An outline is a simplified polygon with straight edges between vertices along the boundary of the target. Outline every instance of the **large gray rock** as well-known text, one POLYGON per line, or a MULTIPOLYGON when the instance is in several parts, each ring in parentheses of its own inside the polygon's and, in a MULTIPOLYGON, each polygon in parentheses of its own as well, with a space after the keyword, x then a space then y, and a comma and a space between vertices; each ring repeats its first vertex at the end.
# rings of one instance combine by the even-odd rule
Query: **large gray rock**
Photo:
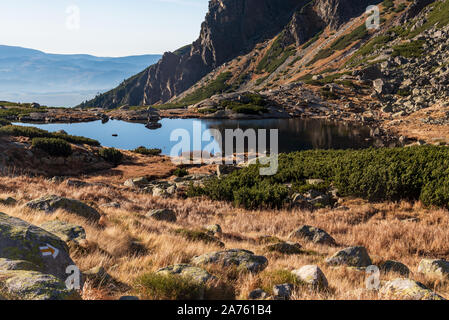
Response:
POLYGON ((148 217, 159 221, 176 222, 177 219, 174 211, 169 209, 157 209, 150 211, 147 215, 148 217))
POLYGON ((312 226, 304 225, 297 230, 291 233, 289 236, 290 239, 304 239, 313 242, 313 243, 331 245, 336 245, 336 242, 333 237, 329 235, 326 231, 312 226))
POLYGON ((196 265, 219 264, 225 267, 236 266, 240 270, 254 272, 259 272, 265 269, 268 265, 268 261, 266 257, 262 256, 257 256, 252 252, 247 250, 239 249, 233 249, 229 250, 209 253, 198 256, 192 259, 192 263, 196 265))
POLYGON ((326 259, 326 264, 333 266, 341 266, 343 265, 351 267, 367 267, 373 264, 372 263, 370 258, 365 247, 359 246, 354 247, 349 247, 337 252, 332 256, 326 259))
POLYGON ((422 273, 426 275, 433 276, 443 279, 448 279, 449 277, 449 262, 445 260, 439 259, 422 259, 418 267, 418 272, 422 273))
POLYGON ((83 227, 58 220, 49 221, 44 223, 40 225, 40 227, 51 233, 56 235, 63 240, 67 242, 71 241, 78 242, 86 239, 86 233, 83 227))
POLYGON ((328 283, 327 279, 322 271, 318 266, 314 265, 307 265, 291 272, 301 281, 305 283, 314 288, 321 288, 323 289, 328 287, 328 283))
POLYGON ((81 299, 80 295, 76 291, 67 289, 67 288, 64 282, 52 275, 40 273, 35 271, 13 270, 4 270, 0 272, 0 295, 1 295, 10 300, 79 300, 81 299))
POLYGON ((66 272, 66 268, 75 264, 70 257, 68 253, 68 248, 65 242, 56 236, 40 228, 17 218, 12 217, 0 212, 0 257, 10 260, 16 261, 21 260, 26 261, 37 267, 38 270, 43 273, 53 275, 61 280, 65 281, 68 276, 66 272), (52 255, 44 256, 40 249, 51 245, 50 250, 54 250, 52 255))
POLYGON ((172 275, 177 275, 188 278, 194 281, 201 283, 205 283, 215 278, 215 277, 210 274, 205 270, 198 267, 193 266, 186 264, 179 264, 170 266, 160 269, 156 272, 157 274, 172 275))
POLYGON ((48 213, 51 213, 59 209, 61 209, 73 214, 86 218, 86 219, 98 221, 101 217, 98 211, 82 202, 78 200, 70 199, 54 195, 50 195, 45 197, 28 202, 26 206, 32 209, 44 211, 48 213))
POLYGON ((445 299, 423 285, 422 283, 409 279, 398 278, 394 280, 386 282, 380 289, 380 293, 388 298, 400 299, 407 300, 445 300, 445 299))

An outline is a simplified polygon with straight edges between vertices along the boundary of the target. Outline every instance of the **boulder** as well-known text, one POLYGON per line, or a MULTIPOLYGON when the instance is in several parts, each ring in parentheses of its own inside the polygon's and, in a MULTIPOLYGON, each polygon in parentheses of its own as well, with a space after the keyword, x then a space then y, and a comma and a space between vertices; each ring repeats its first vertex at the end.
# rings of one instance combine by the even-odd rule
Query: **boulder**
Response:
POLYGON ((58 220, 52 220, 54 221, 49 221, 42 224, 39 226, 49 232, 54 234, 66 242, 72 241, 77 242, 81 241, 86 239, 86 233, 83 227, 58 220))
POLYGON ((98 221, 101 216, 97 210, 78 200, 70 199, 54 195, 52 195, 37 199, 29 202, 25 205, 32 209, 44 211, 47 213, 52 213, 57 210, 61 209, 73 214, 86 218, 86 219, 98 221))
POLYGON ((277 242, 279 243, 274 243, 267 246, 265 250, 272 252, 276 252, 284 254, 300 254, 302 253, 301 249, 302 247, 299 243, 289 242, 277 242))
POLYGON ((359 246, 349 247, 337 252, 332 256, 326 259, 326 264, 333 266, 339 266, 343 265, 351 267, 357 267, 361 268, 370 266, 372 263, 367 251, 365 247, 359 246))
POLYGON ((294 286, 291 284, 287 283, 285 284, 275 285, 273 288, 273 293, 276 300, 289 300, 291 296, 294 286))
POLYGON ((439 259, 422 259, 418 267, 418 272, 422 273, 426 275, 434 276, 443 279, 449 279, 449 262, 445 260, 439 259))
POLYGON ((305 226, 302 226, 297 230, 291 233, 289 236, 290 239, 294 239, 296 238, 303 239, 319 244, 332 245, 330 246, 336 245, 336 242, 333 237, 332 237, 325 231, 321 229, 311 226, 303 225, 305 226))
POLYGON ((157 270, 156 274, 171 275, 177 275, 188 278, 199 283, 205 283, 215 278, 215 277, 210 274, 205 270, 198 267, 193 266, 186 264, 179 264, 170 266, 157 270))
POLYGON ((81 300, 79 293, 74 290, 68 290, 64 282, 52 275, 34 271, 14 270, 9 270, 7 271, 0 271, 0 295, 12 300, 81 300))
POLYGON ((229 250, 209 253, 198 256, 193 258, 192 261, 193 264, 198 265, 219 264, 225 267, 236 266, 239 270, 252 272, 256 273, 264 270, 268 266, 268 261, 266 257, 262 256, 257 256, 252 252, 247 250, 239 249, 233 249, 229 250))
POLYGON ((410 273, 410 271, 408 267, 402 263, 397 261, 392 260, 388 260, 384 262, 379 266, 380 270, 386 273, 391 272, 395 272, 400 274, 404 276, 408 276, 410 273))
POLYGON ((114 280, 113 279, 102 266, 98 266, 100 267, 95 267, 84 272, 83 273, 84 278, 88 280, 95 286, 101 286, 109 283, 114 280))
POLYGON ((17 218, 12 217, 0 212, 0 257, 11 260, 23 260, 35 265, 40 272, 54 276, 61 280, 65 281, 69 275, 66 272, 67 267, 75 265, 68 253, 68 248, 65 242, 56 236, 38 227, 17 218))
POLYGON ((323 289, 328 287, 328 283, 327 279, 321 269, 316 265, 307 265, 291 272, 301 281, 305 283, 314 288, 323 288, 323 289))
POLYGON ((410 279, 399 278, 387 282, 381 287, 380 292, 384 296, 397 299, 410 300, 445 300, 445 299, 426 287, 421 283, 410 279))
POLYGON ((176 222, 177 219, 174 211, 169 209, 157 209, 150 211, 147 215, 148 217, 159 221, 176 222))

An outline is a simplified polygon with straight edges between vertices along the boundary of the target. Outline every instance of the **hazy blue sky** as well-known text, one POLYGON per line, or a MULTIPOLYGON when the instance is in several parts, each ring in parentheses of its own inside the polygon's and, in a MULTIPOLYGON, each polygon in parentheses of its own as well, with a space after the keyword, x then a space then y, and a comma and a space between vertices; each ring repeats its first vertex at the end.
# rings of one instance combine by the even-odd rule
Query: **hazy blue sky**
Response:
POLYGON ((71 1, 59 0, 21 0, 7 1, 0 1, 0 10, 2 18, 0 20, 0 44, 26 47, 53 53, 84 53, 102 56, 118 56, 157 53, 174 50, 184 45, 192 42, 198 37, 201 23, 207 11, 208 0, 75 0, 71 1))

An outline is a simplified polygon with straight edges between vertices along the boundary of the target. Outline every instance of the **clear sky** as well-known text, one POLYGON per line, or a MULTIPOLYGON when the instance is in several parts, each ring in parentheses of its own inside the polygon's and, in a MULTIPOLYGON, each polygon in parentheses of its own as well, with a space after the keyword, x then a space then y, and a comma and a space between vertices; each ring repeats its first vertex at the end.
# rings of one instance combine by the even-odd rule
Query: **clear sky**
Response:
POLYGON ((0 23, 0 45, 18 46, 35 49, 50 53, 82 53, 100 56, 119 56, 143 54, 162 53, 166 51, 172 51, 195 40, 199 35, 201 23, 204 19, 208 5, 208 0, 74 0, 70 1, 62 0, 1 0, 0 5, 1 18, 0 23))

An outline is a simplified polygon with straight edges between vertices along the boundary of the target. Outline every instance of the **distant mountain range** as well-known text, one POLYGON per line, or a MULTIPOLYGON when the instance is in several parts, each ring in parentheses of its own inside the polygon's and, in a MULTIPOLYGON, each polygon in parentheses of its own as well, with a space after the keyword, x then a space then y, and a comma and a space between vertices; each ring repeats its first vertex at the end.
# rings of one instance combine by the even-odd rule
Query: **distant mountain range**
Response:
POLYGON ((48 54, 37 50, 0 45, 0 100, 5 100, 17 102, 37 102, 44 105, 55 106, 73 106, 93 97, 99 92, 104 92, 116 86, 125 79, 155 63, 160 59, 162 55, 144 55, 113 58, 107 57, 99 57, 81 54, 66 55, 58 54, 48 54))

